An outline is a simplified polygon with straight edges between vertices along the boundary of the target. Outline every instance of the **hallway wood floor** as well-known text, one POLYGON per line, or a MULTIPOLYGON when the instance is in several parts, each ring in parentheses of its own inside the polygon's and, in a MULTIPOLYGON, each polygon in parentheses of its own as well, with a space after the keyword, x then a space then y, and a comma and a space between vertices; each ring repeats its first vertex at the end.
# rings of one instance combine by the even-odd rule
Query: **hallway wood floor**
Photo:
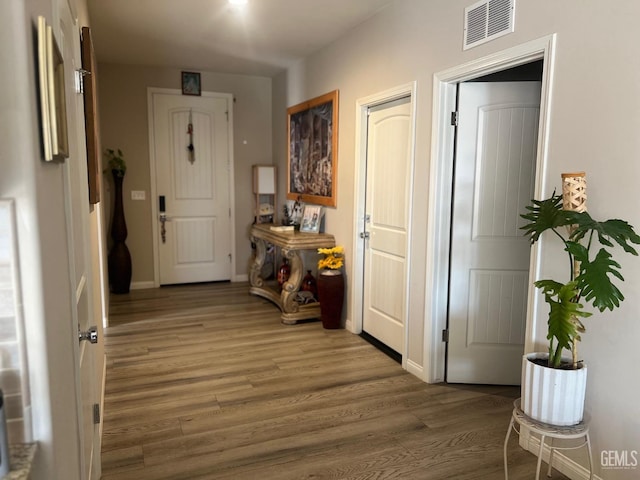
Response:
MULTIPOLYGON (((402 369, 400 365, 356 335, 343 330, 324 330, 318 321, 287 326, 280 323, 278 308, 265 300, 248 294, 248 283, 195 285, 133 291, 129 294, 112 296, 109 328, 105 335, 107 367, 102 456, 103 480, 290 479, 475 479, 503 479, 502 448, 514 398, 519 395, 519 388, 477 386, 427 385, 402 369)), ((510 479, 533 479, 535 457, 519 448, 514 436, 510 443, 510 479)), ((554 471, 554 479, 566 478, 554 471)))

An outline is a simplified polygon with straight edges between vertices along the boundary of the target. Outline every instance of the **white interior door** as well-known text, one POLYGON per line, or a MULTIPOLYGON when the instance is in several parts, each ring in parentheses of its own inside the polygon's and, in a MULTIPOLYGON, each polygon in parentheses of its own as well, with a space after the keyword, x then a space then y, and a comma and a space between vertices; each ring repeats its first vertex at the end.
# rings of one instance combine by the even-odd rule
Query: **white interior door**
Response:
POLYGON ((447 382, 519 385, 525 332, 530 245, 518 227, 522 224, 520 217, 534 192, 537 138, 541 87, 541 82, 512 82, 490 83, 479 82, 459 84, 459 110, 452 224, 449 300, 449 337, 447 361, 447 382))
POLYGON ((406 320, 407 262, 411 165, 410 150, 411 114, 410 97, 369 108, 367 135, 367 168, 366 195, 365 248, 363 294, 363 331, 367 333, 399 353, 404 354, 406 320))
MULTIPOLYGON (((66 210, 70 265, 70 276, 73 306, 73 322, 79 332, 87 332, 94 326, 100 330, 98 319, 93 313, 93 289, 100 287, 94 286, 90 250, 88 177, 83 115, 84 111, 82 95, 77 90, 74 77, 76 70, 81 68, 80 43, 80 31, 69 9, 68 1, 59 2, 60 8, 60 28, 59 45, 64 61, 67 120, 68 128, 69 158, 64 162, 66 210)), ((100 433, 99 422, 94 422, 94 405, 100 405, 103 371, 97 367, 98 363, 96 359, 97 347, 88 341, 78 342, 78 336, 74 335, 74 345, 77 345, 77 386, 79 435, 81 447, 81 479, 99 480, 101 473, 100 448, 100 433)))
POLYGON ((230 95, 206 94, 197 97, 166 93, 152 92, 152 141, 156 175, 155 184, 158 206, 163 205, 158 198, 163 197, 166 216, 165 231, 158 227, 158 248, 159 280, 161 285, 226 280, 231 279, 231 249, 230 154, 228 113, 231 107, 230 95), (187 147, 191 144, 193 148, 191 153, 187 147))

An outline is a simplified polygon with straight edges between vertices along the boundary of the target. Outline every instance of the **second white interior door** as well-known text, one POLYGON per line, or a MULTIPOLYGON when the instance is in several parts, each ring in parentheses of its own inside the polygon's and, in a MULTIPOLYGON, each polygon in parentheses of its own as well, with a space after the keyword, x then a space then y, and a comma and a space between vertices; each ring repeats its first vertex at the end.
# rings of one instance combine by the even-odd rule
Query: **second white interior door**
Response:
POLYGON ((230 97, 226 95, 206 94, 198 97, 152 92, 153 121, 153 139, 156 176, 156 202, 160 203, 159 197, 164 197, 166 218, 164 235, 159 224, 158 231, 159 276, 161 285, 226 280, 231 279, 230 151, 228 114, 230 106, 230 97))
POLYGON ((460 83, 459 98, 459 119, 452 220, 449 301, 449 339, 447 361, 447 382, 494 384, 519 384, 525 332, 530 252, 529 242, 519 229, 522 224, 520 216, 534 193, 537 138, 541 88, 541 82, 494 82, 460 83))
POLYGON ((370 108, 368 122, 366 202, 366 211, 365 233, 370 236, 365 241, 363 318, 363 331, 367 333, 399 353, 404 354, 405 321, 406 313, 407 243, 408 238, 411 167, 410 151, 411 109, 410 97, 370 108))

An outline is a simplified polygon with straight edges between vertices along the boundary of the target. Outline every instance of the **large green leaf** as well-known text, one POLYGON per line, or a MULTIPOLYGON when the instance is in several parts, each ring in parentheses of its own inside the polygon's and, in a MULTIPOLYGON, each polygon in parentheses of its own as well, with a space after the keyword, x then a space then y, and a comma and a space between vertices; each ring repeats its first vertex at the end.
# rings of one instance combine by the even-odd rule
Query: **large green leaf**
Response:
POLYGON ((563 349, 571 350, 574 338, 579 340, 579 333, 585 330, 577 317, 588 317, 592 314, 582 310, 582 304, 574 302, 579 293, 576 280, 564 284, 551 280, 542 280, 535 282, 536 287, 541 288, 545 296, 545 300, 550 306, 547 337, 553 346, 556 339, 555 353, 550 353, 551 364, 555 367, 559 366, 561 355, 563 349))
POLYGON ((612 310, 617 307, 624 298, 623 293, 611 282, 611 276, 614 276, 622 281, 625 281, 619 270, 620 264, 613 260, 611 254, 603 248, 599 250, 593 261, 581 263, 580 268, 581 273, 576 279, 579 290, 585 301, 590 303, 596 308, 602 312, 606 309, 612 310))
POLYGON ((630 243, 640 245, 640 237, 628 222, 618 219, 612 219, 602 222, 595 221, 587 212, 572 212, 568 214, 569 220, 577 226, 572 235, 572 239, 578 241, 591 232, 595 232, 598 236, 599 241, 603 246, 613 247, 612 240, 622 247, 626 252, 635 255, 639 255, 630 243))
POLYGON ((567 211, 562 210, 562 196, 554 193, 550 198, 541 201, 537 200, 532 200, 532 204, 525 208, 531 212, 520 216, 530 222, 519 228, 525 231, 524 235, 529 236, 532 244, 536 242, 542 233, 550 229, 554 229, 571 224, 567 211))

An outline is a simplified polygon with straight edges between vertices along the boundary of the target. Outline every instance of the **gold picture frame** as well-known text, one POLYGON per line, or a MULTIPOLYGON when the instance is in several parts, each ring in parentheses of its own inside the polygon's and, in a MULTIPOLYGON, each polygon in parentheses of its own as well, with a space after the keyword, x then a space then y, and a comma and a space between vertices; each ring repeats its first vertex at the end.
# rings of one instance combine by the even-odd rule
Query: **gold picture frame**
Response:
POLYGON ((287 109, 288 154, 287 185, 288 183, 287 198, 314 204, 332 207, 337 207, 337 169, 338 135, 338 89, 328 93, 291 107, 287 109))
POLYGON ((64 63, 63 58, 58 46, 51 26, 47 25, 44 17, 39 16, 37 26, 39 79, 43 142, 43 152, 45 161, 63 160, 69 156, 69 150, 66 111, 65 80, 64 63))

